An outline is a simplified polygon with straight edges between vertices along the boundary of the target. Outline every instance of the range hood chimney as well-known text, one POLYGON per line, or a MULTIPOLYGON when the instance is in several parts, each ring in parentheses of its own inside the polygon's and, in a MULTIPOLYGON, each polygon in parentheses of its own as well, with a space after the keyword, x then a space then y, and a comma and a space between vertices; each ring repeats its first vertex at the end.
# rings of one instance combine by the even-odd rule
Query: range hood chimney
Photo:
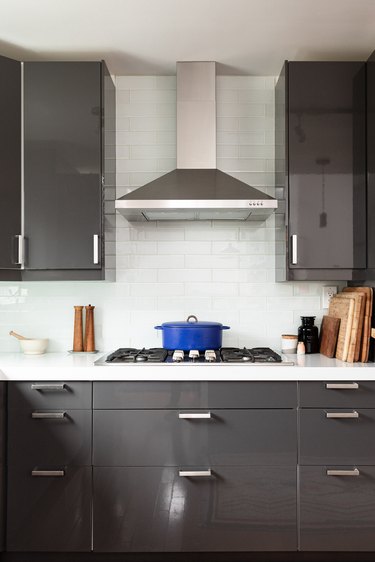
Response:
POLYGON ((265 220, 277 207, 277 200, 216 168, 216 62, 177 62, 177 169, 147 184, 116 200, 116 209, 130 221, 189 220, 265 220))

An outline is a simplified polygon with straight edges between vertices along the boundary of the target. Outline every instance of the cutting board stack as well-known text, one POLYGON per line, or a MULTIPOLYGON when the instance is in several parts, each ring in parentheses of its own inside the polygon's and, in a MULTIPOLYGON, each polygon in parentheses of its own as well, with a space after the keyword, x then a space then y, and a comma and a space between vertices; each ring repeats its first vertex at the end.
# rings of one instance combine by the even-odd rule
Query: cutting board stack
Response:
POLYGON ((373 289, 368 287, 345 287, 341 293, 339 293, 331 298, 328 313, 328 315, 323 317, 320 336, 320 352, 329 357, 335 357, 343 361, 351 362, 355 362, 359 361, 364 362, 368 362, 370 344, 372 311, 373 303, 373 289))

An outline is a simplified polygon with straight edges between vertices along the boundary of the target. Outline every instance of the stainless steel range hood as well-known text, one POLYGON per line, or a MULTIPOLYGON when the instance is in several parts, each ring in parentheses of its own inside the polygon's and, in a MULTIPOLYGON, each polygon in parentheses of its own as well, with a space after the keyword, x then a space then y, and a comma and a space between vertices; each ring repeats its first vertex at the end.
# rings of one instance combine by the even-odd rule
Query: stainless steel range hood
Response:
POLYGON ((277 200, 216 168, 216 62, 178 62, 177 67, 177 169, 116 200, 116 209, 130 221, 183 220, 265 220, 277 207, 277 200))

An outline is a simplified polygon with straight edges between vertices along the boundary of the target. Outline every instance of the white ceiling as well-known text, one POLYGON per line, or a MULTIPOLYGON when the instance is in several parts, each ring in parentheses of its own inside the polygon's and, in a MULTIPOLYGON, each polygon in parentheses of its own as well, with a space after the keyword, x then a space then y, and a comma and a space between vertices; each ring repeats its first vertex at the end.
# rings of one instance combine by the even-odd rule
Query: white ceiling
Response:
POLYGON ((295 60, 365 60, 375 47, 375 0, 0 0, 0 54, 24 60, 92 60, 104 58, 113 74, 175 74, 175 60, 217 60, 220 74, 274 75, 278 72, 284 59, 295 60))

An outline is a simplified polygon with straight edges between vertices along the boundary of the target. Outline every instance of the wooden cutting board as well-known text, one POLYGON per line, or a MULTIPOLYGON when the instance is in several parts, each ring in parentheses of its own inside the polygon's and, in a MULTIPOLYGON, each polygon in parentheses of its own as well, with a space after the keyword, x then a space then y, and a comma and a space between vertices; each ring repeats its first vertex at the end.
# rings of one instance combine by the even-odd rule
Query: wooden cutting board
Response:
POLYGON ((347 287, 342 290, 345 292, 360 292, 366 294, 366 299, 364 313, 364 317, 362 333, 361 342, 361 349, 359 359, 362 362, 367 362, 368 360, 370 342, 371 328, 372 313, 373 299, 373 289, 369 287, 347 287))
POLYGON ((339 331, 340 322, 340 318, 338 318, 327 316, 323 316, 320 334, 320 353, 328 357, 333 358, 335 354, 337 342, 339 331))
POLYGON ((354 310, 354 298, 340 298, 335 296, 330 299, 329 311, 328 315, 336 318, 340 318, 340 324, 337 344, 336 353, 336 358, 346 362, 348 356, 350 341, 354 310))
POLYGON ((360 341, 362 333, 363 319, 363 311, 364 295, 358 292, 346 292, 337 294, 337 298, 342 298, 347 299, 354 298, 354 308, 353 317, 350 340, 347 361, 352 363, 357 360, 358 361, 360 349, 360 341))

